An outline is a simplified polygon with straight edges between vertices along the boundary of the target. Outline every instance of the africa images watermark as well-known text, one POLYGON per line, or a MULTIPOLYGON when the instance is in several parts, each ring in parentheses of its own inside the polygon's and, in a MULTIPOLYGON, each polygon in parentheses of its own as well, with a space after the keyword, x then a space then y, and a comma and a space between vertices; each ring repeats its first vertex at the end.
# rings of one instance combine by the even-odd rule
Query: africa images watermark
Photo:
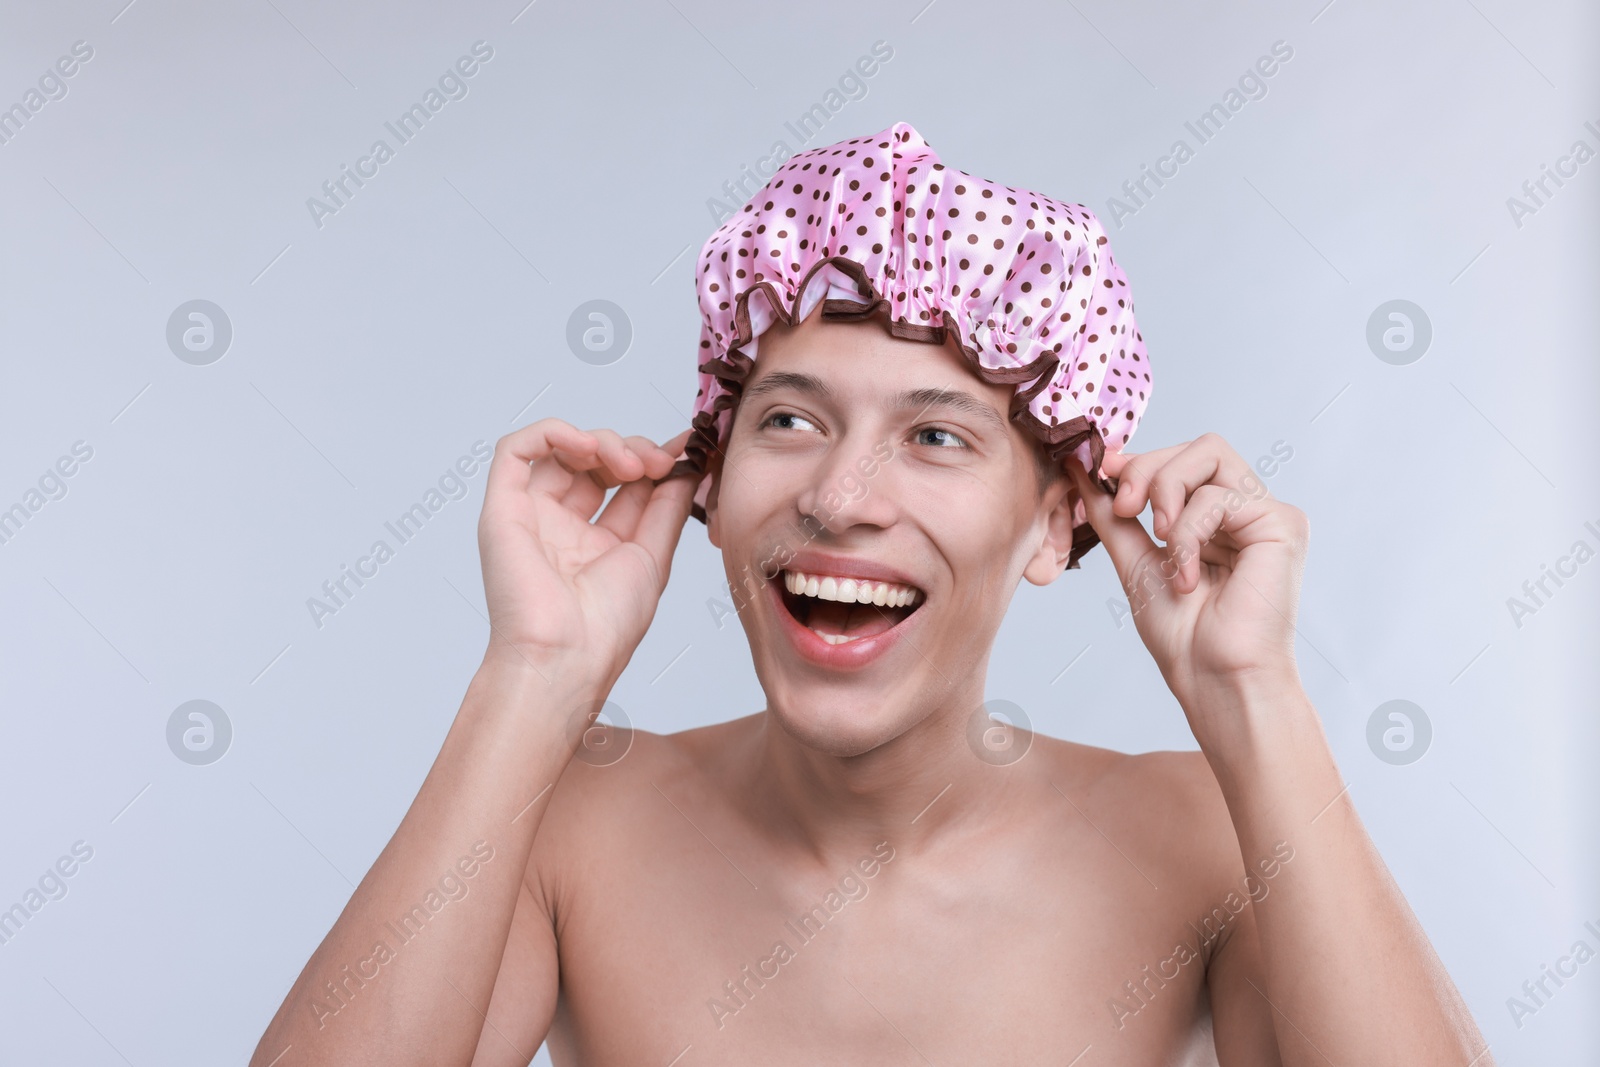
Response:
POLYGON ((21 899, 0 913, 0 945, 6 945, 19 934, 22 928, 49 902, 63 899, 69 892, 68 880, 77 873, 81 865, 88 862, 94 855, 94 848, 81 838, 71 846, 70 855, 64 854, 42 873, 35 887, 31 886, 24 892, 21 899))
POLYGON ((25 125, 44 108, 47 103, 64 99, 69 94, 69 80, 95 55, 93 47, 81 39, 72 45, 69 55, 63 55, 37 79, 37 88, 28 88, 18 102, 0 111, 0 146, 7 145, 20 134, 25 125))
POLYGON ((318 631, 323 628, 325 618, 337 614, 367 582, 379 574, 381 566, 394 558, 398 548, 413 540, 429 520, 450 502, 463 499, 469 492, 466 481, 493 458, 492 448, 481 439, 473 443, 470 455, 463 455, 439 477, 435 487, 430 487, 418 502, 384 525, 397 543, 393 548, 382 538, 374 541, 367 554, 358 558, 353 567, 343 563, 337 576, 322 583, 321 590, 326 599, 309 596, 305 602, 313 624, 318 631))
POLYGON ((838 916, 849 903, 863 899, 869 891, 868 881, 880 873, 882 868, 895 858, 895 851, 886 840, 875 845, 871 855, 863 857, 839 879, 837 887, 829 890, 822 900, 797 917, 786 921, 783 929, 795 940, 795 948, 783 939, 776 940, 767 955, 742 967, 737 978, 723 982, 725 998, 713 996, 707 999, 707 1007, 718 1030, 724 1029, 727 1019, 750 1005, 756 993, 780 975, 782 966, 797 958, 799 948, 811 942, 823 932, 829 922, 838 916))
MULTIPOLYGON (((847 502, 854 503, 865 497, 870 490, 869 482, 895 455, 893 445, 886 439, 877 443, 871 452, 856 459, 856 471, 848 472, 840 478, 839 487, 823 493, 821 506, 809 513, 791 529, 800 539, 801 547, 813 540, 847 502)), ((759 578, 746 563, 737 583, 729 582, 729 593, 735 603, 731 605, 715 597, 707 598, 707 606, 718 629, 722 629, 726 616, 740 613, 770 580, 793 560, 798 548, 786 539, 758 566, 759 578)))
POLYGON ((37 488, 31 487, 24 492, 18 502, 0 510, 0 545, 9 544, 21 531, 24 525, 47 504, 64 498, 69 492, 68 480, 77 473, 81 465, 87 463, 94 455, 93 446, 81 439, 72 444, 69 455, 62 455, 37 478, 37 488))
POLYGON ((1230 87, 1223 95, 1222 100, 1201 113, 1194 122, 1186 121, 1184 125, 1197 141, 1194 147, 1183 137, 1174 141, 1167 154, 1157 158, 1153 171, 1149 164, 1142 164, 1140 177, 1123 181, 1121 188, 1126 200, 1114 196, 1108 198, 1105 217, 1113 220, 1116 229, 1121 229, 1125 219, 1137 214, 1169 180, 1178 176, 1181 167, 1195 156, 1198 147, 1206 144, 1220 133, 1226 124, 1249 102, 1263 99, 1268 93, 1267 80, 1294 56, 1294 50, 1285 40, 1273 41, 1270 55, 1263 55, 1237 79, 1237 88, 1230 87))
MULTIPOLYGON (((1134 587, 1127 589, 1127 598, 1108 597, 1107 606, 1119 630, 1123 628, 1125 620, 1138 614, 1158 591, 1178 575, 1190 556, 1184 545, 1175 557, 1165 557, 1159 566, 1141 568, 1135 579, 1134 587)), ((1252 472, 1240 480, 1245 490, 1230 489, 1219 504, 1214 504, 1207 516, 1219 514, 1222 522, 1250 501, 1259 500, 1268 495, 1265 483, 1252 472)), ((1264 478, 1270 478, 1293 457, 1294 449, 1284 441, 1273 442, 1270 452, 1257 459, 1253 467, 1264 478)))
MULTIPOLYGON (((1562 179, 1571 179, 1579 175, 1579 168, 1595 157, 1597 151, 1586 141, 1581 138, 1575 140, 1566 154, 1557 158, 1553 168, 1548 164, 1541 164, 1541 173, 1537 178, 1525 180, 1520 190, 1525 199, 1512 196, 1507 198, 1506 206, 1515 228, 1521 230, 1527 216, 1536 215, 1555 194, 1549 186, 1552 182, 1558 192, 1567 183, 1562 179)), ((1592 120, 1585 122, 1584 127, 1600 141, 1600 127, 1592 120)))
POLYGON ((1190 924, 1198 936, 1192 947, 1186 942, 1177 943, 1171 954, 1156 963, 1154 969, 1147 963, 1141 969, 1141 977, 1123 982, 1126 998, 1121 994, 1107 999, 1107 1006, 1117 1031, 1124 1029, 1128 1018, 1141 1012, 1165 985, 1179 977, 1185 964, 1204 959, 1204 949, 1218 940, 1230 922, 1234 921, 1250 902, 1261 903, 1271 890, 1266 881, 1277 876, 1294 857, 1296 851, 1283 840, 1274 844, 1272 855, 1257 862, 1258 878, 1254 870, 1247 870, 1242 881, 1243 896, 1236 890, 1230 890, 1222 903, 1214 907, 1201 921, 1200 928, 1190 924))
MULTIPOLYGON (((821 100, 806 110, 793 122, 785 122, 785 129, 796 138, 798 146, 803 147, 816 137, 825 125, 850 102, 864 99, 868 93, 867 81, 880 71, 880 63, 885 64, 894 57, 894 49, 880 38, 872 44, 870 54, 864 54, 838 78, 837 88, 829 88, 821 100)), ((750 164, 741 165, 738 179, 724 181, 721 192, 727 199, 708 198, 706 205, 715 225, 719 226, 738 211, 740 206, 749 200, 795 152, 784 139, 774 141, 768 155, 758 158, 753 173, 750 164)))
POLYGON ((416 939, 447 904, 463 899, 469 892, 469 882, 495 855, 494 848, 482 839, 472 845, 469 854, 461 857, 428 890, 422 900, 396 919, 383 925, 389 936, 380 937, 366 956, 342 967, 335 980, 326 978, 323 983, 326 1000, 320 994, 309 1003, 320 1030, 325 1027, 327 1020, 349 1006, 358 992, 382 975, 382 967, 392 962, 403 947, 416 939))
POLYGON ((480 65, 494 58, 494 49, 481 39, 471 44, 471 55, 463 55, 437 79, 437 88, 429 86, 418 102, 414 103, 393 121, 383 123, 396 142, 394 148, 381 136, 373 142, 367 154, 357 158, 354 168, 342 163, 339 176, 324 182, 321 188, 326 200, 314 196, 307 198, 306 205, 315 228, 323 229, 325 217, 337 214, 369 180, 377 176, 381 166, 395 157, 398 147, 408 144, 447 103, 464 99, 469 93, 468 80, 479 72, 480 65))
MULTIPOLYGON (((1517 630, 1523 628, 1525 617, 1537 614, 1567 581, 1577 576, 1579 567, 1596 556, 1596 550, 1586 539, 1579 537, 1570 547, 1567 553, 1557 558, 1553 566, 1541 563, 1541 574, 1536 578, 1524 581, 1521 588, 1524 600, 1515 596, 1507 598, 1506 605, 1517 630), (1549 587, 1552 582, 1556 590, 1549 587)), ((1584 528, 1600 545, 1600 526, 1593 520, 1586 522, 1584 528)))
MULTIPOLYGON (((1518 1030, 1523 1029, 1525 1017, 1538 1014, 1568 981, 1578 976, 1581 967, 1596 956, 1596 949, 1583 939, 1578 939, 1571 947, 1568 954, 1556 959, 1553 970, 1551 965, 1541 963, 1542 975, 1536 979, 1525 981, 1521 988, 1523 999, 1515 996, 1507 998, 1506 1005, 1518 1030), (1555 991, 1548 987, 1552 981, 1555 985, 1555 991)), ((1600 944, 1600 926, 1591 920, 1584 923, 1586 930, 1597 938, 1596 944, 1600 944)))

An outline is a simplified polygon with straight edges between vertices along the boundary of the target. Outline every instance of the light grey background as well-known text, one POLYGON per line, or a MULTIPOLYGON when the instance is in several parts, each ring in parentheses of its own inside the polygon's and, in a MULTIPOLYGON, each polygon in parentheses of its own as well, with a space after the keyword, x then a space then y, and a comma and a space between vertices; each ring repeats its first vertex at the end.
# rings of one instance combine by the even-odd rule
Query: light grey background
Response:
MULTIPOLYGON (((1219 432, 1250 460, 1285 442, 1294 455, 1267 483, 1313 522, 1298 645, 1302 672, 1369 830, 1504 1064, 1591 1064, 1600 1052, 1600 962, 1591 962, 1519 1027, 1505 1002, 1599 923, 1595 656, 1600 563, 1589 562, 1519 627, 1506 602, 1581 539, 1600 549, 1595 417, 1598 159, 1517 223, 1506 203, 1581 140, 1600 150, 1595 8, 1574 2, 1124 4, 826 3, 758 7, 700 0, 465 5, 110 2, 6 5, 0 39, 0 106, 10 106, 81 39, 94 55, 0 150, 0 509, 18 502, 81 439, 94 453, 0 550, 3 853, 0 909, 15 903, 80 839, 94 854, 0 951, 0 1063, 239 1064, 404 812, 441 741, 487 638, 474 538, 482 472, 320 629, 305 605, 478 442, 544 415, 666 439, 688 423, 698 333, 691 264, 715 224, 706 202, 783 139, 790 152, 911 122, 952 167, 1086 204, 1105 218, 1135 294, 1156 384, 1136 451, 1219 432), (452 100, 320 229, 306 205, 480 39, 495 52, 452 100), (631 320, 632 347, 607 367, 579 361, 565 343, 568 316, 589 299, 613 300, 631 320), (165 341, 169 315, 194 298, 215 302, 232 322, 232 347, 208 367, 181 362, 165 341), (1368 316, 1394 298, 1415 302, 1432 322, 1432 347, 1409 366, 1381 362, 1365 342, 1368 316), (1398 697, 1424 708, 1434 733, 1423 759, 1395 767, 1367 747, 1368 716, 1398 697), (210 766, 176 759, 165 733, 174 708, 213 700, 232 722, 231 748, 210 766), (1294 54, 1206 145, 1185 129, 1280 39, 1294 54), (808 144, 785 129, 880 40, 894 53, 808 144), (1133 216, 1112 223, 1108 200, 1183 137, 1197 151, 1133 216)), ((1128 751, 1194 747, 1182 716, 1130 626, 1115 625, 1116 581, 1103 548, 1052 588, 1021 587, 995 652, 990 695, 1018 702, 1044 732, 1128 751)), ((721 592, 721 561, 692 521, 659 616, 613 696, 641 728, 664 733, 762 708, 741 628, 707 607, 721 592)))

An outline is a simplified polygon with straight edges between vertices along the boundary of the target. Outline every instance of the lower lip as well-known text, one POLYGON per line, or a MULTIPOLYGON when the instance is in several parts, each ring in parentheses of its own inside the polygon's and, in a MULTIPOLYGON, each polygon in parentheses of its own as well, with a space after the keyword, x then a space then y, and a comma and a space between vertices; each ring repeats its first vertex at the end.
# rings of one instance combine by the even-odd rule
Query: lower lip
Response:
POLYGON ((853 670, 865 667, 887 654, 905 632, 917 623, 923 612, 919 609, 892 628, 878 635, 832 645, 795 618, 783 602, 782 575, 768 582, 773 607, 782 627, 800 656, 815 665, 836 670, 853 670))

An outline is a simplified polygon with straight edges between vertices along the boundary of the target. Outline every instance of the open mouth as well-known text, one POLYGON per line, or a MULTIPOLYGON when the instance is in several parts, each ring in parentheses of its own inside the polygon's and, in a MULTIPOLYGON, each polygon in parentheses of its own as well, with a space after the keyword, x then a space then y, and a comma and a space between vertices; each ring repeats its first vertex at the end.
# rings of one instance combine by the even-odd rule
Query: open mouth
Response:
POLYGON ((899 625, 920 609, 926 598, 921 590, 906 586, 811 575, 785 570, 773 580, 781 584, 781 600, 794 619, 833 646, 880 635, 899 625))

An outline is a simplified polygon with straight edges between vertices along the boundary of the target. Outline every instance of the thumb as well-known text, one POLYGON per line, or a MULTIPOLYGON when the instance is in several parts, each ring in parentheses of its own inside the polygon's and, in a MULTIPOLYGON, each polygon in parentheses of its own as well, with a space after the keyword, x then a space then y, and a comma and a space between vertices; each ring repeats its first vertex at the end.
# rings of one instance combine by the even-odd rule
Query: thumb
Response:
POLYGON ((1159 548, 1138 518, 1127 518, 1115 515, 1112 509, 1114 496, 1086 473, 1078 463, 1068 461, 1068 466, 1089 522, 1103 544, 1124 587, 1129 587, 1134 569, 1150 552, 1160 552, 1159 548))
POLYGON ((700 483, 700 477, 684 474, 659 481, 654 487, 636 526, 631 540, 646 550, 654 562, 656 573, 663 589, 665 586, 679 539, 691 512, 692 501, 700 483))

